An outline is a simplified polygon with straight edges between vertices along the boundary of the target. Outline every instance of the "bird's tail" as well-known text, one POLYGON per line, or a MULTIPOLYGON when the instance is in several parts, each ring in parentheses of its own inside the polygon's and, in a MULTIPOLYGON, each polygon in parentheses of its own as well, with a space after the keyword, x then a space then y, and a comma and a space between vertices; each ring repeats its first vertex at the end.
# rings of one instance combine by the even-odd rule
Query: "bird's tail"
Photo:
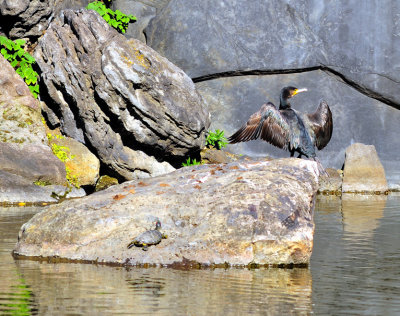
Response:
POLYGON ((330 177, 326 170, 325 169, 320 161, 317 157, 313 157, 313 160, 317 162, 318 172, 319 170, 320 175, 326 176, 328 178, 330 177))

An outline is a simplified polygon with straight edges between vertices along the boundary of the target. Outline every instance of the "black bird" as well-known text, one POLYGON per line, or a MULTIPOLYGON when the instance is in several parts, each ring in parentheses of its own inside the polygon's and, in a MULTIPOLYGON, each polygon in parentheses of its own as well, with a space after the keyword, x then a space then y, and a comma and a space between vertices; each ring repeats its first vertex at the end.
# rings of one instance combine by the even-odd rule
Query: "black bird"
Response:
POLYGON ((271 101, 263 104, 259 111, 253 114, 243 126, 227 139, 231 144, 253 140, 260 138, 278 147, 289 151, 292 158, 295 152, 299 153, 299 159, 303 155, 318 162, 319 168, 326 174, 319 161, 316 156, 315 147, 321 150, 327 145, 331 138, 333 127, 332 114, 328 105, 325 101, 321 101, 317 109, 314 113, 306 114, 301 113, 292 109, 289 99, 301 92, 307 91, 307 89, 298 89, 294 87, 286 87, 281 90, 279 111, 271 101))

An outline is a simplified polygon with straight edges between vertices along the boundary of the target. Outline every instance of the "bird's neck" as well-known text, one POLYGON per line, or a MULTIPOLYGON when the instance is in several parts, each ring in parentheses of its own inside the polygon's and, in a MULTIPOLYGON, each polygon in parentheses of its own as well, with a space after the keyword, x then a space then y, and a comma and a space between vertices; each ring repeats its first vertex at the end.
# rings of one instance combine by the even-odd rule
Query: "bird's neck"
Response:
POLYGON ((281 94, 280 99, 280 106, 279 108, 280 110, 287 109, 291 108, 291 106, 287 98, 284 98, 281 94))

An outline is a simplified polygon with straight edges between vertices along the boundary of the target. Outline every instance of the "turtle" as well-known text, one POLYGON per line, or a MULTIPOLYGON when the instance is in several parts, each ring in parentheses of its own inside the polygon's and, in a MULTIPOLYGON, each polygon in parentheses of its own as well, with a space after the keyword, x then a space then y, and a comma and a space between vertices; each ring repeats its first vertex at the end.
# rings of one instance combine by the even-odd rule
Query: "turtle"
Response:
POLYGON ((148 246, 155 245, 161 242, 162 239, 166 239, 168 235, 162 234, 159 230, 161 227, 161 222, 157 219, 155 229, 146 231, 135 238, 128 244, 127 248, 129 249, 134 246, 138 247, 142 247, 143 251, 147 251, 148 250, 148 246))

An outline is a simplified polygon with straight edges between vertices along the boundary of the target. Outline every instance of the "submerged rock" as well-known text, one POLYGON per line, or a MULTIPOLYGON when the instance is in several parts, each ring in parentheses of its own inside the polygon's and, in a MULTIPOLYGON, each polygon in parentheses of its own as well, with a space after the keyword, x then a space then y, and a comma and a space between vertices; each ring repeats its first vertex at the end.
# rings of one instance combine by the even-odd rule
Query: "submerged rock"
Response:
POLYGON ((344 165, 344 171, 342 188, 342 192, 387 192, 388 187, 385 175, 385 171, 380 161, 374 146, 372 145, 367 145, 359 143, 354 143, 346 149, 346 157, 344 165))
POLYGON ((66 201, 43 210, 22 226, 14 252, 16 256, 47 258, 57 257, 73 260, 80 260, 131 265, 153 264, 164 265, 192 263, 205 265, 294 264, 304 264, 309 262, 312 250, 314 225, 313 220, 314 199, 318 188, 318 174, 316 162, 293 158, 264 162, 237 162, 225 165, 205 165, 185 168, 166 175, 122 184, 77 200, 66 201), (162 232, 169 236, 159 244, 151 247, 145 252, 136 247, 128 250, 127 246, 135 236, 153 227, 156 219, 162 222, 162 232))
POLYGON ((45 35, 40 40, 35 53, 50 102, 46 111, 52 127, 60 127, 62 133, 79 141, 96 151, 96 155, 110 174, 126 180, 160 175, 175 170, 170 164, 182 160, 185 156, 202 148, 204 144, 204 134, 209 125, 209 115, 191 79, 180 69, 138 40, 128 40, 108 25, 98 13, 92 10, 83 10, 79 11, 65 10, 62 16, 54 19, 45 35))

